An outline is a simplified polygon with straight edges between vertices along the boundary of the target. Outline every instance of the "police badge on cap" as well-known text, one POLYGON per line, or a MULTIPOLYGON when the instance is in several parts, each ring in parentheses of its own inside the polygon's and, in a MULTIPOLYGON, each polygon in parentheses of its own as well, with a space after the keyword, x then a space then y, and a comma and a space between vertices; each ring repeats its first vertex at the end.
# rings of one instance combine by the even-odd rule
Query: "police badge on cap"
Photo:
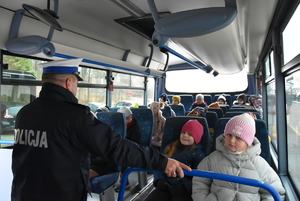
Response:
POLYGON ((55 73, 68 74, 72 74, 76 76, 79 82, 84 80, 79 76, 80 74, 79 70, 78 72, 78 67, 82 60, 82 58, 78 58, 80 59, 76 59, 58 60, 40 64, 38 66, 43 68, 43 73, 55 73))

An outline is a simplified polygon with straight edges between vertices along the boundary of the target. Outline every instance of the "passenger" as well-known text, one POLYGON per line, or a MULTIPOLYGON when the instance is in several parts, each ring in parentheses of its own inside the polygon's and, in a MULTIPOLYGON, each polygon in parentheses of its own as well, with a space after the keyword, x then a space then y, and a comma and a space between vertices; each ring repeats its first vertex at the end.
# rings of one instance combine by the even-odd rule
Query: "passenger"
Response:
POLYGON ((42 88, 38 98, 22 108, 17 115, 15 126, 15 142, 12 155, 12 167, 13 179, 11 191, 11 200, 16 201, 28 200, 33 201, 48 201, 53 200, 76 201, 86 201, 88 192, 90 191, 88 183, 90 164, 90 154, 99 156, 104 160, 117 163, 118 165, 139 167, 151 170, 155 169, 164 171, 168 176, 177 177, 175 176, 184 177, 182 167, 190 171, 189 167, 173 159, 169 159, 159 153, 159 151, 151 148, 146 148, 123 138, 112 130, 110 126, 98 120, 90 111, 89 107, 79 104, 76 97, 78 81, 82 81, 78 71, 78 66, 82 59, 72 59, 67 60, 50 62, 44 64, 42 79, 42 88))
POLYGON ((159 102, 162 102, 166 104, 167 105, 171 104, 170 103, 169 99, 168 98, 166 93, 164 93, 160 95, 159 102))
POLYGON ((182 105, 183 107, 183 104, 181 102, 181 97, 177 95, 174 95, 172 98, 172 104, 175 105, 182 105))
MULTIPOLYGON (((126 139, 130 140, 138 144, 140 144, 140 140, 141 136, 140 128, 138 122, 134 119, 132 115, 132 111, 128 108, 124 106, 117 111, 118 112, 125 114, 126 122, 126 129, 127 127, 126 134, 126 139)), ((120 182, 116 188, 115 190, 118 192, 120 187, 123 174, 128 167, 126 166, 122 166, 121 169, 120 182)), ((127 180, 126 188, 129 188, 129 181, 127 180)))
POLYGON ((243 93, 241 94, 237 97, 236 101, 233 102, 233 105, 246 105, 246 95, 243 93))
MULTIPOLYGON (((169 105, 170 102, 167 96, 168 95, 164 93, 164 94, 161 95, 159 99, 159 102, 163 105, 160 105, 160 108, 163 109, 165 108, 165 106, 171 107, 169 105)), ((171 112, 171 116, 174 117, 176 116, 176 114, 172 108, 170 108, 171 112)))
POLYGON ((95 115, 99 112, 109 112, 109 110, 110 110, 108 106, 103 106, 105 107, 101 107, 95 110, 95 115))
POLYGON ((126 129, 127 127, 126 134, 126 139, 130 140, 136 143, 140 144, 140 128, 136 119, 134 119, 132 115, 132 111, 128 108, 124 106, 119 109, 116 111, 125 114, 126 122, 126 129))
MULTIPOLYGON (((216 150, 200 162, 197 169, 200 170, 226 174, 259 180, 268 183, 276 189, 284 199, 285 191, 277 174, 259 154, 261 153, 260 142, 255 136, 255 120, 247 113, 244 114, 233 117, 229 120, 225 127, 224 134, 220 136, 216 139, 216 150)), ((273 200, 271 194, 264 189, 240 184, 219 180, 201 177, 193 177, 193 192, 192 196, 194 200, 256 200, 273 200)))
MULTIPOLYGON (((180 138, 174 142, 170 144, 165 148, 164 152, 167 157, 171 157, 178 160, 187 165, 193 169, 195 169, 199 163, 205 156, 203 152, 200 147, 196 145, 200 142, 204 132, 203 126, 196 120, 190 120, 182 127, 181 131, 180 138)), ((180 201, 192 201, 191 195, 192 193, 192 176, 185 176, 183 179, 167 177, 161 173, 155 173, 155 178, 154 185, 156 188, 146 199, 146 201, 169 201, 173 200, 180 201)))
POLYGON ((217 100, 217 102, 221 105, 227 104, 226 101, 226 96, 223 94, 219 96, 217 100))
POLYGON ((207 108, 207 105, 204 100, 204 96, 201 94, 197 94, 196 96, 196 100, 191 106, 189 110, 190 111, 192 111, 194 108, 199 107, 207 108))
POLYGON ((154 130, 152 140, 152 147, 159 149, 161 145, 161 141, 162 139, 165 122, 165 118, 162 116, 162 112, 160 109, 160 103, 155 101, 151 103, 149 107, 153 110, 154 118, 154 130))
POLYGON ((259 94, 255 94, 257 95, 250 95, 248 99, 249 103, 250 107, 251 106, 259 112, 261 119, 263 118, 262 102, 262 96, 259 94))

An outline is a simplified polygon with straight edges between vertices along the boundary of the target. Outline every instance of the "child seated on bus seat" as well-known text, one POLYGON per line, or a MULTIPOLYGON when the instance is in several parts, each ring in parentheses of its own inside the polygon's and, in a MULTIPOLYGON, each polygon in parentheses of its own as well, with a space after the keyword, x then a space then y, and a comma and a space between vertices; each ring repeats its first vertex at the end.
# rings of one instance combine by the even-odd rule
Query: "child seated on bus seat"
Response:
MULTIPOLYGON (((193 169, 195 169, 199 163, 205 156, 200 147, 201 146, 195 146, 200 142, 204 132, 203 126, 196 120, 190 120, 182 127, 179 139, 178 139, 170 144, 164 149, 164 153, 167 157, 171 157, 189 166, 193 169)), ((180 201, 187 201, 192 200, 191 196, 192 190, 192 177, 186 176, 181 179, 172 177, 166 177, 164 173, 155 173, 155 178, 154 185, 156 189, 150 193, 146 200, 147 201, 169 201, 173 200, 180 201)))
MULTIPOLYGON (((225 127, 224 134, 219 136, 216 140, 216 150, 200 162, 197 168, 198 170, 209 171, 259 180, 268 183, 276 189, 284 200, 285 195, 285 191, 279 178, 275 171, 269 165, 259 154, 261 153, 260 143, 255 136, 255 120, 247 113, 233 117, 228 122, 225 127)), ((193 177, 193 191, 192 196, 194 200, 256 200, 273 200, 271 194, 264 189, 225 181, 201 177, 193 177)))
POLYGON ((221 105, 228 104, 226 102, 226 98, 224 94, 223 94, 218 97, 217 102, 221 105))
POLYGON ((174 95, 172 98, 172 104, 175 105, 182 105, 183 107, 183 104, 181 102, 181 97, 178 95, 174 95))
POLYGON ((162 112, 160 109, 160 103, 156 101, 153 101, 149 106, 150 109, 152 109, 154 116, 154 130, 152 138, 152 147, 155 148, 159 149, 161 145, 161 141, 162 139, 165 122, 165 118, 162 116, 162 112))
POLYGON ((195 108, 197 107, 201 107, 206 108, 207 106, 206 102, 204 100, 204 96, 201 94, 197 94, 196 96, 196 100, 191 106, 189 110, 190 111, 191 111, 195 108))

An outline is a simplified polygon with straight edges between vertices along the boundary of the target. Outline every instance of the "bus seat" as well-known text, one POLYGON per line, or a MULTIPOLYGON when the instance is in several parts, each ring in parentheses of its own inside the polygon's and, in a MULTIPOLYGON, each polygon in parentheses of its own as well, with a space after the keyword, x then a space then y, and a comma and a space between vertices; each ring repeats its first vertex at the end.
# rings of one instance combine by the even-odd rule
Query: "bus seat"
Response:
POLYGON ((206 117, 208 124, 208 128, 209 126, 210 133, 213 138, 214 135, 214 130, 216 126, 217 120, 218 122, 218 117, 216 112, 212 111, 207 111, 206 113, 206 117))
POLYGON ((212 103, 212 96, 208 94, 205 94, 204 96, 204 100, 208 106, 209 105, 212 103))
MULTIPOLYGON (((147 108, 131 108, 132 114, 133 112, 133 117, 137 122, 140 128, 141 135, 140 138, 140 144, 144 146, 151 146, 152 141, 152 137, 154 129, 154 115, 152 110, 147 108)), ((146 172, 138 172, 138 186, 139 190, 142 190, 147 184, 147 176, 146 172)))
MULTIPOLYGON (((99 193, 100 199, 100 200, 104 201, 109 200, 114 200, 114 186, 117 182, 119 177, 119 172, 121 171, 121 167, 117 164, 111 163, 110 165, 110 169, 112 169, 116 171, 116 172, 111 173, 103 175, 90 179, 91 188, 93 193, 99 193)), ((107 124, 120 135, 123 137, 127 136, 126 135, 126 123, 125 116, 123 113, 115 112, 100 112, 96 114, 96 115, 99 120, 107 124)))
POLYGON ((163 117, 167 118, 166 119, 172 116, 171 110, 170 106, 166 106, 166 104, 163 109, 161 109, 163 117))
POLYGON ((167 95, 169 102, 169 104, 172 104, 172 97, 175 95, 167 95))
POLYGON ((143 105, 139 105, 138 108, 149 108, 147 106, 143 105))
POLYGON ((118 112, 116 111, 120 109, 120 107, 111 107, 109 111, 112 112, 118 112))
MULTIPOLYGON (((247 113, 247 111, 229 111, 225 113, 224 117, 231 117, 242 114, 243 113, 247 113)), ((251 113, 255 114, 257 119, 261 119, 260 115, 258 111, 254 112, 251 113)))
MULTIPOLYGON (((227 109, 227 105, 220 105, 220 107, 223 110, 223 116, 227 112, 228 109, 227 109)), ((229 108, 229 107, 228 108, 229 108)))
POLYGON ((255 109, 251 108, 231 108, 230 107, 229 112, 234 112, 238 111, 239 113, 239 111, 254 112, 259 112, 255 109))
POLYGON ((144 146, 151 146, 152 138, 154 127, 154 117, 153 112, 151 109, 145 108, 130 108, 133 114, 133 118, 137 121, 140 128, 141 133, 140 144, 144 146))
POLYGON ((197 120, 203 125, 204 129, 204 133, 202 138, 198 146, 202 146, 203 147, 203 151, 206 156, 211 153, 211 145, 212 139, 209 132, 208 124, 206 118, 202 117, 184 116, 180 117, 171 117, 167 119, 166 120, 165 124, 163 137, 160 151, 163 152, 164 148, 169 144, 174 141, 174 140, 179 139, 180 133, 183 126, 188 120, 197 120))
POLYGON ((208 108, 208 111, 213 111, 217 113, 218 117, 218 119, 224 117, 223 109, 221 108, 208 108))
POLYGON ((175 112, 176 116, 185 116, 185 109, 183 105, 171 105, 173 104, 169 105, 174 112, 175 112))
POLYGON ((255 119, 256 130, 256 134, 255 135, 260 142, 261 144, 261 154, 260 154, 271 166, 271 158, 270 149, 269 134, 266 123, 264 120, 260 119, 255 119))
POLYGON ((219 118, 216 124, 214 132, 214 136, 213 141, 214 139, 213 148, 212 150, 214 151, 216 146, 216 138, 220 136, 220 135, 224 133, 225 126, 231 117, 222 117, 224 118, 219 118))
POLYGON ((187 113, 194 102, 194 99, 192 95, 180 95, 181 99, 181 103, 184 105, 185 109, 185 110, 187 113))
MULTIPOLYGON (((269 135, 267 127, 265 121, 261 119, 255 119, 256 132, 255 137, 260 141, 261 145, 261 152, 260 156, 262 156, 271 166, 271 159, 269 143, 269 135)), ((227 123, 229 121, 231 117, 225 117, 218 120, 216 125, 214 137, 214 143, 213 150, 215 150, 215 148, 216 138, 220 136, 220 135, 224 133, 224 130, 227 123)))

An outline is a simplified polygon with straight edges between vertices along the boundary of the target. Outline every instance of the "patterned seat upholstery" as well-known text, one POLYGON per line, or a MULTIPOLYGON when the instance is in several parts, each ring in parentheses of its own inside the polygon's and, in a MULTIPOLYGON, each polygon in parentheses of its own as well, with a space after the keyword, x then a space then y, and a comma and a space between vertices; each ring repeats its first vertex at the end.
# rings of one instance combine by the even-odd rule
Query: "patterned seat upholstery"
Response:
POLYGON ((212 111, 207 111, 206 113, 206 117, 208 124, 208 125, 210 132, 211 136, 215 135, 214 134, 214 130, 216 126, 217 120, 218 122, 218 117, 216 112, 212 111))
POLYGON ((212 103, 212 96, 208 94, 202 95, 204 96, 204 100, 208 106, 209 105, 212 103))
POLYGON ((217 113, 219 119, 220 118, 224 117, 224 114, 222 109, 220 108, 213 108, 209 107, 208 110, 209 111, 213 111, 217 113))
POLYGON ((137 122, 140 128, 141 134, 142 134, 140 140, 141 144, 144 146, 151 146, 153 132, 154 130, 154 117, 153 112, 151 109, 145 108, 131 108, 132 114, 133 112, 133 117, 137 122))
MULTIPOLYGON (((267 127, 265 121, 260 119, 255 119, 256 131, 255 137, 260 141, 261 145, 261 154, 260 154, 270 165, 271 163, 271 159, 269 143, 269 135, 267 127)), ((215 130, 214 141, 214 145, 213 150, 215 150, 215 142, 217 137, 224 133, 224 130, 226 125, 230 118, 231 117, 225 117, 218 120, 215 130)))
POLYGON ((230 112, 242 111, 251 112, 259 112, 255 109, 247 108, 230 108, 229 111, 230 112))
MULTIPOLYGON (((245 113, 247 113, 247 111, 237 111, 231 112, 233 111, 229 111, 225 113, 224 117, 231 117, 245 113)), ((260 114, 256 111, 257 112, 253 112, 251 113, 255 114, 257 119, 261 119, 260 114)))
POLYGON ((192 95, 180 95, 181 99, 181 103, 184 105, 185 109, 185 110, 187 113, 194 102, 194 99, 192 95))
POLYGON ((171 110, 170 106, 164 106, 164 109, 161 109, 163 117, 167 118, 166 119, 172 116, 171 110))
POLYGON ((204 133, 202 138, 200 142, 197 146, 202 146, 204 154, 207 155, 211 152, 211 144, 212 140, 210 135, 208 126, 206 118, 202 117, 184 116, 182 117, 171 117, 167 119, 165 124, 163 137, 161 147, 161 151, 163 151, 166 146, 170 143, 179 138, 180 133, 183 126, 187 121, 193 119, 193 120, 197 120, 203 125, 204 129, 204 133))
MULTIPOLYGON (((113 185, 118 181, 119 175, 121 168, 118 164, 111 163, 109 169, 111 170, 115 170, 115 172, 104 175, 103 175, 90 179, 91 188, 93 193, 99 193, 100 195, 100 199, 103 200, 107 200, 114 199, 114 192, 113 185), (105 191, 107 192, 105 193, 101 193, 105 191)), ((101 112, 97 113, 97 118, 101 121, 107 124, 120 135, 123 137, 127 136, 126 135, 126 123, 125 116, 123 113, 115 112, 101 112)))
MULTIPOLYGON (((132 114, 133 112, 133 117, 137 122, 140 128, 141 135, 140 138, 140 144, 144 146, 151 146, 152 142, 152 137, 154 129, 154 115, 152 110, 147 108, 131 108, 132 114)), ((138 186, 139 190, 143 189, 147 184, 147 176, 146 172, 138 172, 138 186)))
POLYGON ((185 109, 183 105, 170 105, 171 109, 175 112, 176 116, 185 116, 185 109))
POLYGON ((229 106, 227 105, 220 105, 220 107, 223 111, 223 115, 224 114, 229 110, 229 106))

